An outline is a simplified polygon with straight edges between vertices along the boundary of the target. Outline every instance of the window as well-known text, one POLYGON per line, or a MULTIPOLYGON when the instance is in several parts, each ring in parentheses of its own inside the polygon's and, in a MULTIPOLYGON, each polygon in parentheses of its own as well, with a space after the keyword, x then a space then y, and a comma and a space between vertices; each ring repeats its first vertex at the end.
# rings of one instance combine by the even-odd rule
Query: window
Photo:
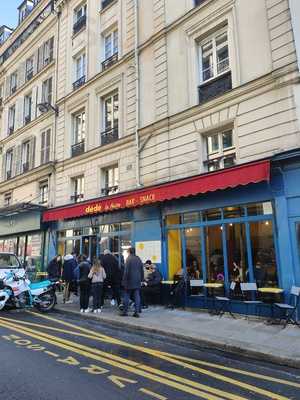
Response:
POLYGON ((12 202, 12 193, 6 193, 4 196, 4 206, 10 206, 12 202))
POLYGON ((10 107, 8 111, 8 133, 9 135, 13 133, 14 132, 15 124, 15 105, 14 105, 10 107))
POLYGON ((214 171, 219 169, 231 167, 235 164, 235 149, 233 139, 233 134, 232 130, 228 130, 221 133, 216 133, 205 137, 207 154, 207 159, 204 163, 207 164, 208 171, 214 171))
POLYGON ((219 32, 212 37, 204 41, 199 45, 200 51, 200 81, 204 83, 205 82, 222 74, 229 70, 230 66, 229 61, 229 56, 228 41, 227 30, 219 32))
POLYGON ((47 103, 51 104, 52 102, 52 77, 43 82, 42 87, 42 103, 47 103))
POLYGON ((104 106, 104 131, 101 135, 101 143, 102 145, 110 143, 118 139, 118 133, 119 111, 119 97, 118 92, 114 94, 110 95, 103 100, 104 106))
POLYGON ((101 193, 104 195, 110 195, 118 192, 119 188, 118 183, 119 185, 119 170, 117 165, 115 165, 110 167, 102 169, 102 178, 101 193))
POLYGON ((82 154, 84 152, 85 144, 85 111, 81 111, 73 116, 73 136, 72 140, 73 144, 71 149, 71 153, 72 157, 82 154))
POLYGON ((44 67, 50 63, 53 59, 53 51, 54 43, 54 39, 53 37, 51 38, 43 44, 42 48, 39 49, 40 53, 41 61, 41 67, 44 67))
POLYGON ((12 94, 16 92, 17 88, 17 82, 18 76, 16 71, 15 73, 11 74, 10 77, 10 94, 12 94))
POLYGON ((32 102, 32 94, 30 93, 24 97, 24 123, 25 125, 31 122, 31 118, 32 102))
POLYGON ((83 201, 84 197, 84 176, 78 176, 80 177, 75 177, 71 179, 72 192, 71 199, 73 201, 76 203, 83 201))
POLYGON ((78 7, 74 10, 74 17, 73 34, 75 34, 79 32, 80 30, 86 26, 86 19, 87 5, 85 4, 78 7))
POLYGON ((44 182, 40 182, 39 187, 39 195, 40 201, 39 199, 39 204, 47 204, 49 199, 49 188, 48 181, 42 181, 44 182))
POLYGON ((22 172, 24 173, 28 171, 29 169, 30 151, 30 141, 27 141, 22 144, 22 172))
POLYGON ((3 84, 1 85, 0 86, 0 106, 2 106, 3 99, 4 95, 4 88, 3 84))
POLYGON ((41 165, 48 163, 50 160, 50 152, 51 134, 51 130, 49 129, 41 133, 41 165))
POLYGON ((113 55, 118 53, 118 30, 114 30, 105 36, 104 41, 104 59, 106 60, 113 56, 113 55))
POLYGON ((26 70, 25 74, 26 80, 27 81, 31 80, 33 76, 33 72, 34 60, 32 56, 31 58, 27 59, 26 62, 26 70))
POLYGON ((7 151, 6 156, 5 165, 6 163, 6 179, 10 179, 12 177, 13 159, 13 149, 11 149, 7 151))
POLYGON ((85 53, 80 54, 75 60, 75 79, 76 81, 84 77, 85 77, 86 63, 86 57, 85 53))

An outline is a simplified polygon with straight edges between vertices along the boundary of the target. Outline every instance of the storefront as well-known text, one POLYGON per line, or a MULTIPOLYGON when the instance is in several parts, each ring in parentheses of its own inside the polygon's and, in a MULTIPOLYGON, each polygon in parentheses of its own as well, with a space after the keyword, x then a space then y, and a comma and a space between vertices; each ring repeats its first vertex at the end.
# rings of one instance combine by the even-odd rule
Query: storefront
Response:
POLYGON ((30 269, 37 272, 43 270, 44 262, 44 256, 43 249, 44 247, 45 233, 42 228, 41 221, 41 215, 45 208, 32 204, 24 203, 10 206, 0 209, 0 252, 11 252, 17 254, 22 262, 30 269))
POLYGON ((49 210, 44 213, 43 219, 48 225, 54 239, 53 252, 64 254, 73 250, 93 256, 101 254, 106 247, 119 257, 123 256, 130 245, 134 245, 144 262, 148 257, 157 264, 165 279, 173 279, 175 275, 186 274, 195 279, 202 279, 207 282, 221 281, 228 293, 230 281, 257 282, 258 286, 281 286, 287 294, 292 285, 299 282, 299 272, 296 268, 299 258, 300 205, 296 206, 299 218, 295 223, 295 234, 293 239, 285 233, 289 228, 289 215, 285 190, 286 178, 274 168, 268 159, 165 184, 98 199, 87 202, 49 210), (291 247, 294 240, 294 253, 291 247), (296 252, 298 259, 294 260, 296 252))

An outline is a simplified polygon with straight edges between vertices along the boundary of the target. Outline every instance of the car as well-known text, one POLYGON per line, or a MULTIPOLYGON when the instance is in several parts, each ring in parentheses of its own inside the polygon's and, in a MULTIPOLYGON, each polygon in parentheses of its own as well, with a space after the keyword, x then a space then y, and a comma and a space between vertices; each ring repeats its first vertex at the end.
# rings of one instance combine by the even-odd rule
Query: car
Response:
POLYGON ((25 268, 24 267, 21 263, 18 258, 14 253, 0 252, 0 279, 4 278, 7 272, 9 272, 13 270, 19 277, 24 276, 25 272, 25 268))

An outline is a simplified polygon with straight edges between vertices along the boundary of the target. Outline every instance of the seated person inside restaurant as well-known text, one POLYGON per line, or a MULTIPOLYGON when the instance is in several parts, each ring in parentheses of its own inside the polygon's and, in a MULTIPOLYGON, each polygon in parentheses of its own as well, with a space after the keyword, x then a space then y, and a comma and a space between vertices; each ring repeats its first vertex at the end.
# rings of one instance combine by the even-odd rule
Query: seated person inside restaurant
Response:
POLYGON ((157 302, 160 297, 160 292, 162 279, 162 275, 158 270, 156 265, 152 264, 151 260, 147 260, 145 264, 145 268, 147 271, 147 276, 144 281, 141 292, 142 304, 143 308, 147 308, 149 304, 157 302))

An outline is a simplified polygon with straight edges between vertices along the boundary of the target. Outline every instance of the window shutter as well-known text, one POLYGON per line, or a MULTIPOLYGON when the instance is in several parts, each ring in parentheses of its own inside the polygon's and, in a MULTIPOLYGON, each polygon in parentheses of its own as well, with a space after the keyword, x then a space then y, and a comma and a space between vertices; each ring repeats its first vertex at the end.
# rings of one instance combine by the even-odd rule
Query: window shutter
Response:
POLYGON ((23 122, 24 120, 23 115, 24 117, 24 98, 20 97, 21 98, 18 98, 15 105, 16 109, 15 114, 15 129, 17 129, 23 126, 23 122))
POLYGON ((54 49, 54 37, 52 37, 49 41, 49 61, 50 63, 53 59, 54 49))
POLYGON ((33 169, 35 165, 35 152, 36 138, 37 137, 33 136, 30 141, 30 154, 29 165, 29 169, 33 169))
POLYGON ((50 147, 51 141, 51 131, 52 130, 48 129, 45 134, 45 161, 46 163, 50 161, 50 151, 51 145, 50 147))
POLYGON ((38 71, 39 54, 39 53, 39 49, 35 51, 33 58, 33 74, 35 75, 38 71))
POLYGON ((41 46, 40 48, 39 46, 38 53, 38 58, 37 67, 37 71, 40 71, 43 67, 43 47, 45 46, 41 46))
POLYGON ((22 62, 20 66, 17 73, 18 77, 17 75, 18 82, 17 80, 17 87, 20 88, 23 84, 24 86, 25 81, 26 67, 26 62, 22 62))
POLYGON ((48 83, 48 98, 47 100, 49 104, 52 104, 52 78, 53 77, 49 78, 48 83))
POLYGON ((22 155, 22 147, 21 145, 17 145, 13 150, 13 159, 12 176, 20 175, 19 174, 21 173, 22 159, 21 161, 22 155))
POLYGON ((32 120, 36 118, 36 95, 37 93, 36 88, 33 88, 32 91, 31 96, 32 94, 31 110, 31 112, 32 120))
POLYGON ((5 82, 5 98, 9 97, 10 93, 10 77, 8 77, 10 76, 6 77, 5 82))
POLYGON ((41 165, 45 163, 45 138, 46 132, 42 132, 41 137, 41 165))
POLYGON ((3 153, 2 156, 2 169, 1 173, 2 181, 5 181, 6 179, 6 153, 3 153))

